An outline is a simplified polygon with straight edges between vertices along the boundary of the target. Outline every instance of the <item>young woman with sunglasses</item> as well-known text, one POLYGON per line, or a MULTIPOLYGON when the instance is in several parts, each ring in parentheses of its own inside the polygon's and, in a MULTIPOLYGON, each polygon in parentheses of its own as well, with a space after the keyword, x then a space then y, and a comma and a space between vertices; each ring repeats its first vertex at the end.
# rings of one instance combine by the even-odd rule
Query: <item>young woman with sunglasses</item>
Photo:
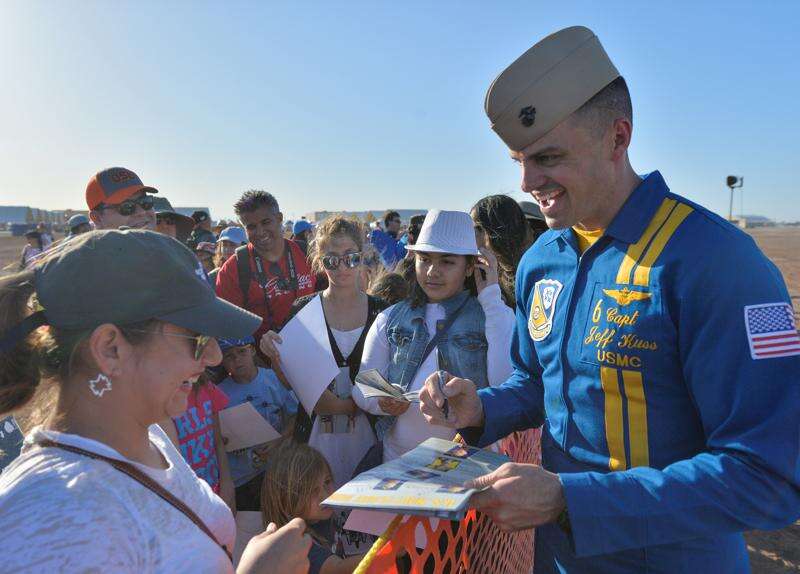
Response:
MULTIPOLYGON (((321 451, 330 464, 336 488, 349 480, 356 466, 376 440, 367 417, 351 399, 354 378, 358 371, 365 337, 373 320, 386 305, 379 299, 368 296, 361 282, 362 251, 364 247, 362 225, 357 221, 336 215, 318 225, 315 241, 311 243, 310 255, 313 271, 325 273, 330 285, 320 294, 298 300, 293 307, 294 314, 315 297, 321 298, 334 356, 342 370, 319 400, 312 413, 298 412, 296 437, 321 451)), ((280 356, 274 342, 283 342, 279 334, 269 331, 261 340, 261 348, 271 360, 277 374, 285 380, 280 368, 280 356)))
MULTIPOLYGON (((3 572, 235 572, 230 558, 236 530, 231 510, 193 471, 156 422, 183 413, 192 385, 208 366, 219 362, 222 355, 214 337, 242 337, 255 330, 260 318, 217 298, 205 280, 197 275, 198 264, 193 254, 176 240, 155 232, 106 230, 85 233, 52 249, 32 269, 0 280, 0 416, 23 409, 41 424, 28 430, 22 453, 0 474, 0 530, 3 534, 3 572), (125 264, 109 266, 107 261, 124 253, 125 264)), ((306 526, 299 520, 284 531, 271 528, 251 541, 237 567, 237 572, 307 572, 310 541, 302 534, 306 526)))

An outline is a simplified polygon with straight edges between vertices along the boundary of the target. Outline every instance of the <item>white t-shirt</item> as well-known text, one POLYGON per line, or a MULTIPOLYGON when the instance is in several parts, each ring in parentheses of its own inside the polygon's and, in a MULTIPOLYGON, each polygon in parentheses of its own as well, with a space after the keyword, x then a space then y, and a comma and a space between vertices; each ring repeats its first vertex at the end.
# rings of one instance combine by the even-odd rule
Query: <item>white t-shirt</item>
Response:
POLYGON ((0 530, 3 550, 0 570, 10 572, 108 572, 137 574, 152 573, 233 573, 232 564, 222 549, 182 513, 151 491, 105 462, 57 448, 41 448, 32 443, 46 438, 134 464, 191 508, 222 543, 232 551, 236 532, 233 516, 225 504, 204 481, 198 478, 160 428, 155 425, 150 430, 150 439, 169 464, 167 469, 156 469, 128 460, 105 444, 76 435, 34 429, 26 439, 22 454, 0 476, 0 530))
MULTIPOLYGON (((335 488, 338 488, 351 479, 354 469, 375 442, 375 437, 365 413, 359 411, 356 415, 349 417, 345 415, 338 415, 328 418, 317 415, 314 420, 308 444, 319 450, 325 457, 331 467, 335 488)), ((347 358, 353 350, 361 335, 363 326, 351 331, 331 330, 337 345, 343 357, 347 358)), ((337 395, 341 398, 349 395, 355 387, 351 382, 349 367, 342 367, 336 378, 337 395)))
MULTIPOLYGON (((510 350, 515 320, 514 312, 502 302, 500 288, 496 284, 486 287, 477 297, 485 315, 485 336, 488 343, 487 356, 487 373, 490 386, 500 386, 511 374, 513 369, 510 358, 510 350)), ((452 440, 457 432, 453 429, 428 424, 420 412, 417 404, 412 404, 405 413, 400 416, 384 438, 384 463, 397 458, 431 437, 452 440)), ((386 377, 391 357, 391 349, 386 333, 388 318, 394 307, 390 307, 377 316, 367 335, 360 370, 377 369, 386 377)), ((413 391, 420 390, 428 376, 438 370, 438 356, 434 349, 420 366, 408 390, 413 391)), ((436 332, 437 321, 445 319, 445 310, 440 304, 427 304, 425 312, 426 327, 429 334, 436 332)), ((353 399, 361 409, 376 415, 385 415, 378 405, 378 398, 366 399, 357 386, 353 389, 353 399)))

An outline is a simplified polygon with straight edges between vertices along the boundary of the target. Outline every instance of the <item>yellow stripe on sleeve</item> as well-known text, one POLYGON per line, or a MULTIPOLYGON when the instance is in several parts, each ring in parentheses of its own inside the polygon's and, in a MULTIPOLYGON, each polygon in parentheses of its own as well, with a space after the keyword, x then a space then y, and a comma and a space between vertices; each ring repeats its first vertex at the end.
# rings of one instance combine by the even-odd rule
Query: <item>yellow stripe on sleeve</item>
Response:
POLYGON ((622 399, 619 386, 617 370, 609 367, 601 367, 601 380, 605 401, 605 423, 606 437, 609 453, 609 469, 613 471, 618 470, 626 470, 627 462, 624 444, 622 399))
POLYGON ((661 204, 645 230, 639 240, 629 246, 618 271, 616 282, 619 284, 629 284, 633 268, 639 260, 653 237, 666 220, 677 203, 674 199, 663 199, 661 204))
POLYGON ((693 210, 690 206, 680 203, 675 208, 657 234, 651 245, 648 249, 634 273, 633 284, 637 286, 648 286, 651 268, 664 249, 667 243, 679 226, 684 220, 693 210))
POLYGON ((626 370, 622 370, 622 374, 628 410, 628 423, 631 467, 649 466, 649 450, 648 441, 647 410, 643 386, 642 372, 626 370))

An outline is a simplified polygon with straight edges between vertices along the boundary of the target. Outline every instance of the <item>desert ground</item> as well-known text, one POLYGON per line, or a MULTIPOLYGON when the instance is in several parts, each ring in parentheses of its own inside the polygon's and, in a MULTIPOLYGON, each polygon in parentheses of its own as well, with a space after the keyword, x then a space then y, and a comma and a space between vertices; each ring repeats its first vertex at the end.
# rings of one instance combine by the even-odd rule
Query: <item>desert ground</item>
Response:
MULTIPOLYGON (((794 525, 778 531, 753 531, 746 534, 750 556, 752 571, 757 574, 800 573, 800 520, 794 525)), ((795 309, 796 316, 800 316, 800 238, 800 227, 754 229, 749 231, 760 247, 780 269, 787 284, 795 309)), ((7 273, 14 268, 25 242, 25 238, 14 238, 7 235, 0 235, 0 275, 7 273)))

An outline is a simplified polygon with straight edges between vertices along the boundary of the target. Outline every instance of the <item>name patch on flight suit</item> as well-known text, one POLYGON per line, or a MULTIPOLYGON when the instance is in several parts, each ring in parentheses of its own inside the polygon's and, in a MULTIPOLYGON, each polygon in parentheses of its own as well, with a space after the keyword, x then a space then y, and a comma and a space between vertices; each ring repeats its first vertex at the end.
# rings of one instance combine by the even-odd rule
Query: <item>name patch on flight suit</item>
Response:
POLYGON ((659 351, 660 346, 662 317, 659 293, 648 290, 632 290, 625 286, 599 283, 594 286, 591 312, 586 321, 583 337, 582 361, 597 364, 625 368, 642 369, 650 353, 659 351))
POLYGON ((549 279, 544 279, 536 282, 534 286, 534 294, 530 310, 528 325, 530 335, 533 341, 540 341, 546 338, 551 332, 556 302, 563 286, 560 281, 549 279))
POLYGON ((658 286, 634 287, 612 283, 597 282, 592 291, 592 306, 585 323, 582 342, 581 361, 599 366, 599 377, 604 399, 604 420, 609 456, 609 470, 620 470, 640 466, 649 466, 646 393, 649 378, 659 370, 659 361, 655 360, 665 348, 665 338, 669 330, 663 314, 661 295, 658 286))

